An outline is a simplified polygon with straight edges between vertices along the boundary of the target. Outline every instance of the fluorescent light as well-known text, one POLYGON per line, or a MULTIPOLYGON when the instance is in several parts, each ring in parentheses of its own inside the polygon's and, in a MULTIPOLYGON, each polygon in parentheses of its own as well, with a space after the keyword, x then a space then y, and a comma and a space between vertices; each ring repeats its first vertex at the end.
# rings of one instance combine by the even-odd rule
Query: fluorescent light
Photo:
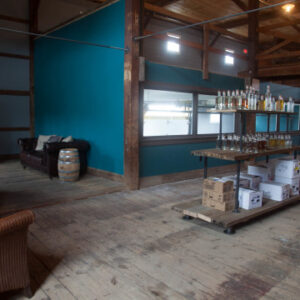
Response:
POLYGON ((225 49, 226 52, 233 54, 234 52, 234 50, 230 49, 225 49))
POLYGON ((225 55, 225 61, 224 59, 225 64, 230 65, 234 65, 234 57, 230 55, 225 55))
POLYGON ((180 51, 180 47, 179 43, 177 43, 173 41, 167 41, 167 50, 170 52, 179 53, 180 51))
POLYGON ((180 37, 182 36, 172 33, 167 33, 167 36, 171 38, 178 39, 182 38, 180 37))

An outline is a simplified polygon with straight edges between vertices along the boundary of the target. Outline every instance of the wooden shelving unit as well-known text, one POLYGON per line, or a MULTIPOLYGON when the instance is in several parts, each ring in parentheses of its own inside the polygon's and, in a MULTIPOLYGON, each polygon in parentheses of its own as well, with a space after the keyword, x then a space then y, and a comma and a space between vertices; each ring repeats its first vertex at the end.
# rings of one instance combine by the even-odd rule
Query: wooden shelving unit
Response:
MULTIPOLYGON (((224 212, 211 208, 204 207, 199 203, 195 204, 188 208, 183 209, 183 216, 189 218, 197 218, 212 223, 223 226, 226 233, 233 233, 235 226, 276 210, 288 205, 298 202, 300 199, 300 195, 280 202, 274 201, 267 199, 263 199, 263 206, 259 208, 250 210, 244 210, 239 208, 239 198, 240 176, 241 164, 243 161, 252 160, 258 157, 266 157, 266 161, 269 162, 269 156, 279 154, 293 154, 295 159, 297 157, 297 153, 300 149, 300 146, 294 146, 286 148, 281 148, 267 149, 258 153, 252 152, 248 152, 227 150, 222 150, 222 145, 217 145, 218 148, 214 149, 207 149, 195 150, 190 153, 193 155, 199 157, 200 162, 204 161, 204 178, 207 178, 208 174, 208 158, 211 158, 236 162, 236 174, 237 178, 235 196, 235 209, 231 212, 224 212)), ((246 114, 258 114, 262 113, 268 115, 267 131, 269 134, 270 124, 270 115, 273 114, 279 115, 283 114, 288 116, 295 114, 288 112, 280 112, 249 110, 221 110, 211 109, 206 112, 211 112, 220 113, 220 122, 219 135, 222 136, 222 113, 234 113, 240 116, 240 126, 239 130, 240 140, 240 150, 242 150, 242 137, 246 132, 246 114)), ((287 133, 289 130, 289 122, 287 122, 287 133)))

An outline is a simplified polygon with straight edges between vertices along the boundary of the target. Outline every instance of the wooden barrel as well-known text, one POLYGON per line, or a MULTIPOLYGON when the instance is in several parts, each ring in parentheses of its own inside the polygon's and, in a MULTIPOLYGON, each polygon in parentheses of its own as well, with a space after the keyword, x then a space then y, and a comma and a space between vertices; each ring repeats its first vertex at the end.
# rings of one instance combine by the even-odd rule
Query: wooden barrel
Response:
POLYGON ((58 166, 58 173, 60 180, 72 182, 78 180, 80 171, 80 161, 78 149, 74 148, 64 148, 66 149, 61 149, 59 153, 58 166))

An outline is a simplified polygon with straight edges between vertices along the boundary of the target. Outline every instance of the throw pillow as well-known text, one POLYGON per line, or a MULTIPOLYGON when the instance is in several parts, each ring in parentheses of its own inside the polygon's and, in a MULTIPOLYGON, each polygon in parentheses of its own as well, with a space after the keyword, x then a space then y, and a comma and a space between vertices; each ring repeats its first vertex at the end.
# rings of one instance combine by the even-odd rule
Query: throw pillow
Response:
POLYGON ((48 143, 50 143, 61 142, 63 138, 60 136, 58 136, 54 135, 50 137, 48 141, 48 143))
POLYGON ((64 142, 73 142, 73 137, 71 136, 69 136, 65 138, 61 141, 64 142))
POLYGON ((42 151, 45 143, 48 141, 51 136, 52 135, 39 135, 37 143, 35 150, 38 151, 42 151))

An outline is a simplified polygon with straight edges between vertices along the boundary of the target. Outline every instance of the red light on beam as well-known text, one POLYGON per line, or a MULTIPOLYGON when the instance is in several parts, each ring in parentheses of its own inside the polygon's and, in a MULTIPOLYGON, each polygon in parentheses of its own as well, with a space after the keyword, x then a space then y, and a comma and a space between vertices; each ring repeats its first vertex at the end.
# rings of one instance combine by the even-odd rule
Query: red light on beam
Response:
POLYGON ((243 53, 246 54, 248 54, 248 50, 247 49, 243 49, 243 53))

